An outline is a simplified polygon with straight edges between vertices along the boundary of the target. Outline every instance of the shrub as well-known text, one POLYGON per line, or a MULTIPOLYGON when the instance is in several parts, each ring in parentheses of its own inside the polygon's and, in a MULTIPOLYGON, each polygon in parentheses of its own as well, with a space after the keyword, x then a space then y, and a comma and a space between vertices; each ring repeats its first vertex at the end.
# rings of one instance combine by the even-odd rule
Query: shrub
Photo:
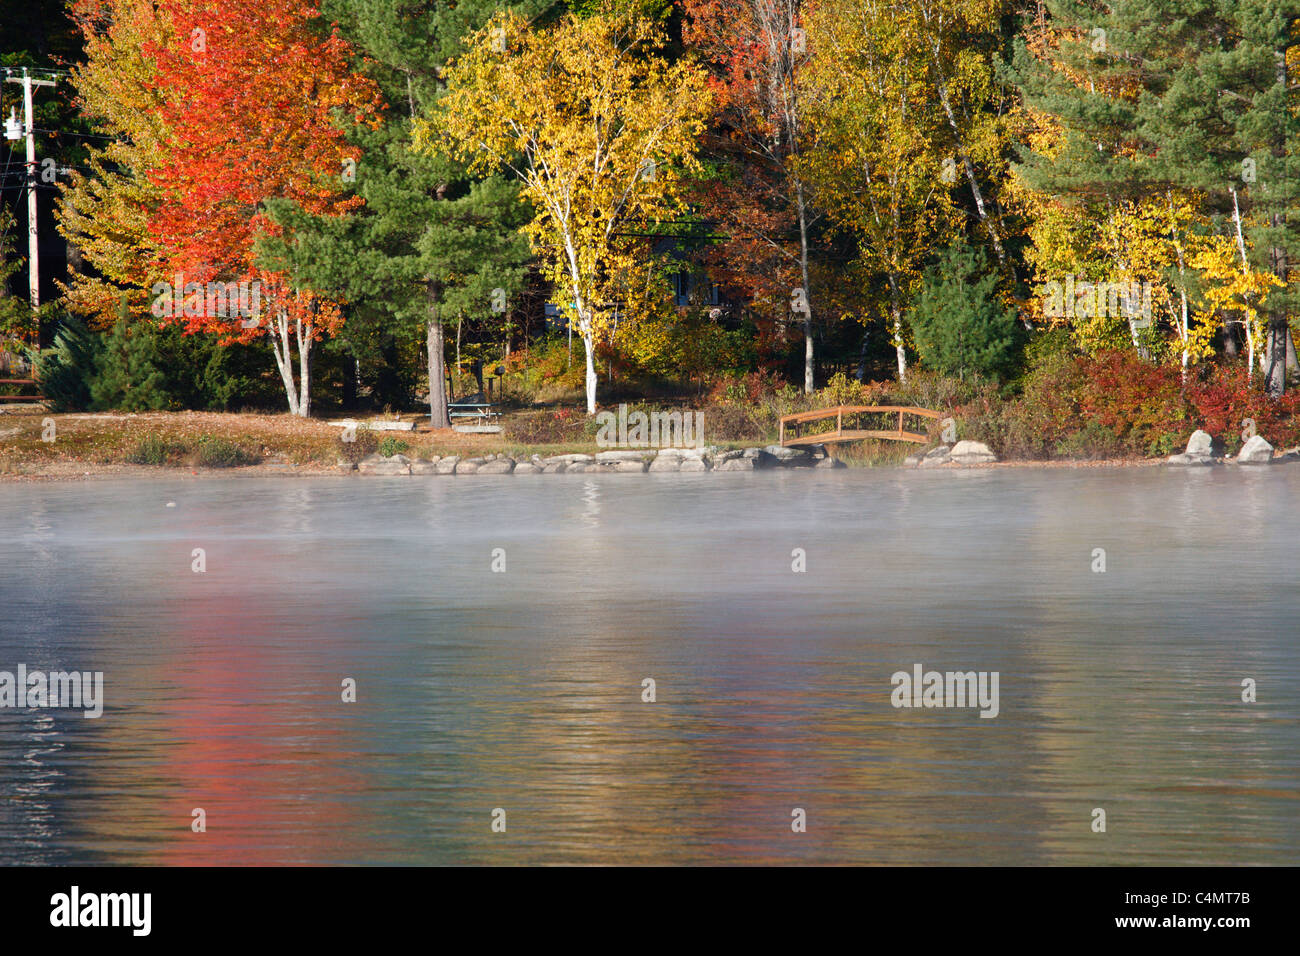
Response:
POLYGON ((382 456, 387 457, 391 457, 398 454, 402 454, 409 450, 409 443, 390 435, 386 435, 378 442, 378 453, 382 456))
POLYGON ((155 435, 151 435, 142 440, 133 451, 127 457, 128 462, 135 464, 156 465, 164 465, 179 459, 190 450, 185 444, 155 435))
POLYGON ((203 467, 234 467, 254 464, 259 460, 259 456, 240 445, 224 438, 204 435, 197 438, 191 454, 191 464, 203 467))

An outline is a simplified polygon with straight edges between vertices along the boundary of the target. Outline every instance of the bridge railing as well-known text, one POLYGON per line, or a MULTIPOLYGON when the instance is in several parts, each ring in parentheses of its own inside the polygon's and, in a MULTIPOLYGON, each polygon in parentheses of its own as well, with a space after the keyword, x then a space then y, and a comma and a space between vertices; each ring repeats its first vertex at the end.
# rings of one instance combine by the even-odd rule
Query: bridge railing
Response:
POLYGON ((802 444, 827 444, 871 438, 889 439, 923 444, 928 441, 927 435, 907 431, 903 428, 905 415, 913 415, 923 418, 937 420, 943 418, 942 413, 927 409, 911 406, 840 406, 782 416, 780 420, 780 444, 784 446, 802 444), (897 413, 897 430, 844 429, 844 417, 865 413, 897 413), (835 430, 818 432, 806 435, 797 434, 800 425, 835 417, 835 430), (787 438, 787 429, 795 433, 787 438))

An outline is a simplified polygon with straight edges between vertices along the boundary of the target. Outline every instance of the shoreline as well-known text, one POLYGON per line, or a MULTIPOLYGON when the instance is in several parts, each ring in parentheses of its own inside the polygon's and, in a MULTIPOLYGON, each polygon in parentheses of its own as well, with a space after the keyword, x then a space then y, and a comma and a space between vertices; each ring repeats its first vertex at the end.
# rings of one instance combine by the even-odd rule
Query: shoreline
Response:
MULTIPOLYGON (((124 464, 95 464, 79 462, 32 462, 33 470, 20 473, 0 472, 0 484, 49 482, 95 481, 125 479, 144 481, 182 478, 198 480, 217 478, 335 478, 344 480, 362 478, 448 478, 513 477, 509 474, 449 474, 445 475, 397 474, 392 475, 370 474, 319 464, 261 464, 233 467, 202 467, 124 464)), ((924 470, 931 472, 1039 468, 1051 470, 1158 467, 1165 464, 1164 459, 1111 459, 1094 460, 1005 461, 967 465, 948 465, 924 470)), ((872 471, 909 472, 923 470, 899 465, 851 466, 838 469, 821 469, 809 467, 756 469, 763 472, 872 471)), ((603 471, 598 474, 627 474, 613 471, 603 471)))

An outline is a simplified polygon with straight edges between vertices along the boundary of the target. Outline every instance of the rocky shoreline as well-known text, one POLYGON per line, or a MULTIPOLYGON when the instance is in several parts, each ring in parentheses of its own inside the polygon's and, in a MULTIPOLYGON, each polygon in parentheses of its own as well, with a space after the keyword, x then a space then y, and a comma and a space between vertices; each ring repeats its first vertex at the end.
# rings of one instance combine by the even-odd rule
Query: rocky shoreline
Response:
POLYGON ((544 457, 538 455, 517 459, 501 454, 473 457, 450 456, 412 459, 400 454, 385 457, 374 453, 357 463, 339 461, 338 470, 345 473, 356 471, 362 475, 573 474, 713 472, 743 472, 787 468, 846 468, 820 445, 808 450, 777 445, 762 447, 722 450, 716 447, 612 450, 589 454, 567 454, 544 457))
POLYGON ((1207 466, 1223 464, 1248 465, 1266 465, 1300 461, 1300 446, 1286 450, 1275 456, 1275 448, 1259 434, 1249 436, 1235 457, 1227 457, 1222 443, 1206 432, 1198 429, 1192 435, 1184 452, 1168 457, 1166 464, 1174 466, 1207 466))

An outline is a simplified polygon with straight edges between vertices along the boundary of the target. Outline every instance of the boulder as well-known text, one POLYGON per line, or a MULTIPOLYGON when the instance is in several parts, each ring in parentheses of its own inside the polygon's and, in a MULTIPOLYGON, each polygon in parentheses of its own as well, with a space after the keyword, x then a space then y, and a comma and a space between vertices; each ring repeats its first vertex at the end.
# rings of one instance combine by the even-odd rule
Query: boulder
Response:
POLYGON ((560 463, 564 464, 592 462, 596 460, 592 455, 584 454, 571 453, 569 454, 557 455, 548 457, 541 460, 547 464, 560 463))
POLYGON ((441 475, 454 474, 460 461, 459 456, 443 456, 439 461, 435 463, 434 473, 441 475))
POLYGON ((598 452, 595 460, 602 463, 611 462, 631 461, 642 462, 656 453, 651 450, 613 450, 598 452))
POLYGON ((531 461, 520 461, 515 464, 513 474, 517 475, 530 474, 541 474, 543 471, 543 467, 531 461))
POLYGON ((1273 448, 1261 435, 1254 435, 1245 443, 1235 459, 1240 464, 1270 464, 1273 456, 1273 448))
POLYGON ((370 475, 410 475, 409 461, 396 459, 400 456, 388 459, 378 455, 371 455, 359 462, 357 468, 361 474, 370 475))
POLYGON ((752 472, 755 468, 756 458, 742 457, 736 457, 724 460, 716 464, 714 468, 715 471, 745 471, 752 472))
POLYGON ((984 443, 966 440, 956 442, 951 451, 951 460, 959 464, 966 465, 988 463, 997 461, 997 457, 984 443))
POLYGON ((730 449, 725 450, 714 450, 709 456, 715 464, 732 459, 741 457, 743 454, 742 450, 730 449))
POLYGON ((619 473, 644 473, 647 469, 647 462, 643 460, 624 459, 612 462, 601 463, 607 467, 612 466, 612 470, 619 473))
POLYGON ((843 468, 847 467, 843 462, 830 456, 817 459, 813 465, 814 468, 823 469, 830 469, 843 468))
POLYGON ((653 472, 677 472, 681 470, 683 458, 676 456, 666 456, 661 453, 649 465, 648 471, 653 472))
POLYGON ((564 462, 549 462, 542 465, 542 473, 547 474, 559 474, 564 473, 569 466, 564 462))
POLYGON ((514 460, 507 457, 500 457, 488 461, 478 466, 477 471, 478 474, 510 474, 515 470, 516 464, 514 460))
POLYGON ((765 453, 784 462, 796 459, 810 457, 810 452, 802 448, 785 446, 773 444, 766 446, 763 450, 765 453))
POLYGON ((681 462, 679 471, 684 472, 705 472, 711 470, 711 464, 706 458, 684 458, 681 462))
POLYGON ((919 457, 917 466, 921 468, 933 468, 948 464, 951 460, 951 445, 941 444, 929 450, 919 457))
POLYGON ((439 474, 437 461, 419 459, 411 463, 409 472, 413 475, 428 475, 439 474))
POLYGON ((1185 456, 1211 456, 1213 452, 1213 439, 1211 435, 1203 430, 1197 429, 1190 437, 1185 450, 1185 456))
POLYGON ((699 458, 703 457, 706 452, 704 448, 668 448, 658 449, 658 457, 699 458))

